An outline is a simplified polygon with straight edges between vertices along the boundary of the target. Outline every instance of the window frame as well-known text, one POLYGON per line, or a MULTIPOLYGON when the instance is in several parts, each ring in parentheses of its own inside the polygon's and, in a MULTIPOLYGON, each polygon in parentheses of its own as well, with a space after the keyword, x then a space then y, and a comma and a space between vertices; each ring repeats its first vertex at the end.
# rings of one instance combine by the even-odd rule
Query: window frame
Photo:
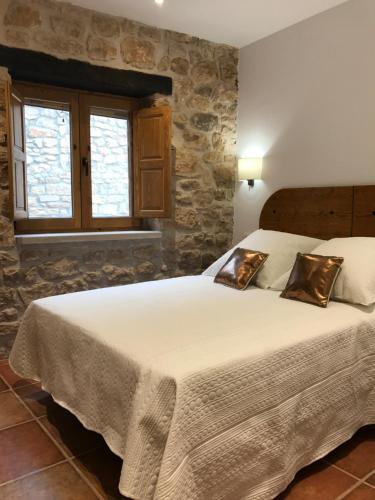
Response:
POLYGON ((90 231, 95 230, 110 230, 129 229, 134 227, 133 180, 134 178, 132 136, 132 112, 134 108, 130 107, 127 101, 115 96, 106 96, 86 93, 80 95, 80 110, 83 117, 80 124, 80 152, 81 160, 86 157, 88 160, 87 175, 85 169, 81 167, 82 219, 82 225, 90 231), (127 113, 128 127, 128 139, 129 193, 129 206, 131 215, 122 217, 92 217, 92 196, 90 151, 91 147, 90 126, 90 110, 93 108, 109 111, 124 111, 127 113))
MULTIPOLYGON (((134 170, 132 136, 133 122, 133 113, 140 108, 140 99, 89 92, 82 90, 65 88, 19 81, 14 81, 12 85, 19 94, 21 94, 26 104, 33 101, 39 101, 43 104, 60 103, 68 103, 70 107, 71 119, 72 203, 72 218, 26 218, 15 220, 15 228, 16 234, 37 233, 105 231, 139 229, 141 228, 141 220, 134 216, 134 170), (87 156, 87 147, 90 143, 90 107, 126 111, 128 115, 129 163, 129 199, 130 215, 126 217, 114 217, 92 218, 91 213, 91 166, 89 162, 89 175, 87 176, 81 159, 87 156)), ((27 155, 26 157, 26 170, 27 168, 27 155)))

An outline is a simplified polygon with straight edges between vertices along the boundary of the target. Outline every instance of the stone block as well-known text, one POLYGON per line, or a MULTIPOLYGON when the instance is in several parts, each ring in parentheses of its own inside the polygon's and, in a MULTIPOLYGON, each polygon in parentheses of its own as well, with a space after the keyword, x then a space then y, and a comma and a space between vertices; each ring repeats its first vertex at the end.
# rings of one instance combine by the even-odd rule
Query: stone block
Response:
POLYGON ((202 254, 202 269, 206 269, 207 268, 216 260, 217 260, 217 256, 215 254, 208 252, 206 252, 202 254))
POLYGON ((141 245, 143 246, 138 246, 133 249, 132 254, 136 259, 148 260, 149 259, 155 254, 155 247, 151 245, 141 245))
POLYGON ((196 85, 198 84, 209 83, 214 81, 218 79, 218 71, 215 62, 211 61, 200 61, 192 68, 191 73, 193 79, 196 85))
POLYGON ((148 276, 148 277, 152 276, 155 272, 155 267, 153 263, 149 261, 145 261, 147 262, 143 262, 137 266, 136 271, 138 275, 144 276, 148 276))
POLYGON ((95 61, 109 61, 117 58, 117 47, 111 42, 105 39, 93 36, 89 36, 87 40, 87 51, 89 58, 95 61))
POLYGON ((121 41, 121 52, 122 58, 125 63, 133 66, 137 68, 146 69, 150 69, 154 68, 155 64, 155 47, 153 43, 149 41, 133 37, 127 37, 121 41))
POLYGON ((102 268, 104 274, 107 279, 109 284, 114 285, 126 284, 134 282, 135 274, 133 268, 122 268, 108 264, 102 268))
POLYGON ((0 267, 3 269, 8 266, 13 266, 19 262, 18 257, 14 252, 15 251, 10 250, 10 251, 9 251, 4 250, 0 251, 0 267))
POLYGON ((195 201, 198 206, 202 207, 206 207, 210 205, 214 200, 214 194, 212 189, 208 190, 199 190, 195 193, 194 198, 195 201))
POLYGON ((186 114, 182 113, 175 113, 173 116, 173 122, 178 128, 183 129, 186 125, 188 121, 188 118, 186 114))
POLYGON ((20 282, 22 275, 19 268, 17 267, 8 267, 4 269, 3 270, 3 276, 4 284, 7 286, 14 286, 20 282))
POLYGON ((77 56, 81 56, 84 50, 83 45, 76 40, 68 39, 63 36, 55 35, 48 32, 42 30, 35 32, 33 38, 34 42, 38 45, 44 50, 48 50, 48 52, 66 55, 77 56))
POLYGON ((136 33, 139 27, 139 23, 136 22, 129 19, 123 18, 124 19, 120 19, 120 26, 121 32, 125 34, 126 35, 132 35, 136 33))
POLYGON ((65 257, 57 261, 53 261, 44 263, 38 269, 41 276, 47 280, 57 280, 69 277, 75 274, 79 271, 79 262, 70 258, 65 257))
POLYGON ((41 25, 41 15, 39 10, 35 7, 31 5, 20 0, 12 0, 9 4, 8 8, 5 14, 4 20, 4 24, 18 27, 29 28, 41 25))
POLYGON ((118 37, 120 34, 120 28, 119 23, 117 18, 107 15, 98 13, 94 13, 92 17, 92 28, 96 35, 103 37, 109 38, 118 37))
POLYGON ((6 30, 5 34, 5 38, 10 44, 20 48, 27 48, 29 45, 30 41, 30 37, 28 33, 17 29, 10 28, 6 30))
POLYGON ((178 149, 176 156, 175 171, 176 175, 182 176, 184 177, 188 176, 197 175, 197 169, 198 157, 192 153, 188 151, 182 149, 178 149))
POLYGON ((192 206, 193 202, 193 197, 190 195, 186 195, 182 193, 178 192, 177 191, 175 197, 176 205, 185 206, 192 206))
POLYGON ((199 229, 200 223, 200 217, 197 211, 190 208, 180 207, 176 207, 175 218, 176 226, 188 229, 199 229))
POLYGON ((138 34, 140 38, 147 38, 154 41, 155 42, 160 42, 162 38, 162 30, 159 29, 155 27, 147 25, 140 25, 138 30, 138 34))
POLYGON ((170 66, 170 58, 167 56, 163 56, 160 60, 157 66, 158 71, 162 71, 163 72, 168 70, 170 66))
POLYGON ((18 316, 18 311, 17 309, 13 307, 8 307, 10 308, 3 309, 0 313, 0 322, 12 322, 17 320, 18 316))
POLYGON ((194 132, 190 130, 185 130, 183 134, 183 138, 186 143, 185 147, 188 147, 196 151, 207 151, 209 148, 209 139, 206 134, 198 132, 194 132))
POLYGON ((237 65, 232 62, 233 61, 226 59, 228 58, 222 58, 219 63, 219 67, 220 75, 221 80, 225 82, 235 81, 237 80, 238 72, 237 65))
POLYGON ((180 75, 187 75, 189 71, 189 66, 190 68, 189 62, 185 59, 181 57, 178 57, 171 60, 170 69, 174 72, 180 75))
POLYGON ((188 273, 193 273, 201 270, 201 256, 199 251, 195 250, 189 250, 187 251, 181 251, 180 256, 178 262, 179 268, 188 273))
POLYGON ((219 165, 214 168, 214 176, 217 187, 222 187, 231 188, 234 186, 235 178, 235 174, 234 169, 229 168, 222 166, 219 165))
POLYGON ((6 321, 0 323, 0 355, 1 353, 1 345, 3 341, 4 335, 6 339, 9 335, 15 336, 19 328, 20 322, 18 321, 6 321))
POLYGON ((211 102, 209 98, 205 96, 199 95, 194 95, 189 99, 188 103, 189 107, 198 110, 202 111, 206 111, 210 108, 211 102))
POLYGON ((60 294, 74 293, 75 292, 86 290, 88 289, 88 286, 86 282, 83 278, 74 278, 76 279, 61 281, 63 282, 58 283, 57 288, 57 293, 60 294))
POLYGON ((195 113, 191 118, 191 123, 194 128, 207 132, 209 132, 218 127, 218 118, 216 115, 209 113, 205 113, 199 112, 201 113, 195 113))
POLYGON ((27 306, 34 300, 45 297, 58 294, 56 287, 52 284, 47 282, 41 282, 31 286, 18 288, 18 292, 24 305, 27 306))
POLYGON ((86 27, 84 21, 84 19, 78 16, 72 16, 66 15, 60 14, 62 15, 52 15, 50 18, 50 22, 52 31, 57 35, 62 36, 68 38, 74 38, 78 40, 83 41, 85 35, 86 27))
POLYGON ((180 250, 183 249, 193 249, 200 248, 202 244, 206 242, 206 235, 203 233, 194 233, 184 234, 178 232, 176 238, 176 242, 177 246, 180 250))
POLYGON ((97 271, 88 271, 83 275, 84 281, 88 284, 89 288, 92 288, 102 286, 103 279, 103 275, 101 272, 97 271))

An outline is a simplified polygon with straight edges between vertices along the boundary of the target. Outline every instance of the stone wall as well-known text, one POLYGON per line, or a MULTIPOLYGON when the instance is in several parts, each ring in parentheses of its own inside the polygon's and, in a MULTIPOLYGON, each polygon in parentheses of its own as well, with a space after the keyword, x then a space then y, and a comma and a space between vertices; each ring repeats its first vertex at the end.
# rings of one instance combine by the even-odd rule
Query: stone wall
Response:
POLYGON ((198 273, 229 246, 232 238, 237 100, 237 78, 238 50, 227 46, 216 44, 187 35, 159 29, 126 19, 107 16, 59 2, 47 0, 2 0, 0 8, 0 43, 11 46, 24 47, 64 58, 69 57, 121 69, 131 69, 171 76, 173 80, 173 95, 167 99, 173 110, 173 144, 176 149, 176 159, 173 166, 173 207, 171 219, 152 222, 162 230, 162 240, 140 242, 97 243, 38 246, 18 249, 14 242, 13 225, 9 217, 7 148, 5 141, 6 111, 4 103, 4 82, 7 74, 0 74, 0 257, 2 273, 0 279, 0 356, 5 354, 12 341, 22 314, 30 300, 53 294, 186 274, 198 273))

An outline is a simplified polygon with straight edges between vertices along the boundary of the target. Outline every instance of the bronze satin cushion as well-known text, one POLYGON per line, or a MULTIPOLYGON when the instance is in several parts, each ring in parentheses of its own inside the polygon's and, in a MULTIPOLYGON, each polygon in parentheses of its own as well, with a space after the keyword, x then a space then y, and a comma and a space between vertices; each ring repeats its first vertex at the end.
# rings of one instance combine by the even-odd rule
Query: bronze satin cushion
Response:
POLYGON ((298 253, 295 263, 284 291, 281 293, 281 297, 294 300, 305 302, 322 307, 327 307, 333 287, 344 259, 340 257, 314 255, 312 254, 304 254, 298 253))
POLYGON ((268 257, 268 255, 261 252, 240 248, 236 248, 224 265, 217 274, 214 281, 221 284, 241 290, 246 289, 250 282, 261 268, 268 257))

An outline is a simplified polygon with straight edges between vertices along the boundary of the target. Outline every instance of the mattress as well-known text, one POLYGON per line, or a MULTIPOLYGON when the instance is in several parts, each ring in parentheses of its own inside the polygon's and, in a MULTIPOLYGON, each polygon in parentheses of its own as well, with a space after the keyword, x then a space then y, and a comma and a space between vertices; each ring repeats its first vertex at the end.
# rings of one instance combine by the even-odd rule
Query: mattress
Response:
POLYGON ((286 488, 299 469, 326 454, 353 435, 361 426, 375 423, 375 311, 332 301, 326 309, 280 298, 278 292, 253 288, 241 292, 213 283, 213 277, 194 276, 88 291, 37 300, 26 311, 10 357, 10 365, 22 376, 38 379, 55 400, 76 415, 86 427, 102 434, 112 451, 124 459, 119 486, 121 493, 136 500, 245 500, 270 499, 286 488))

